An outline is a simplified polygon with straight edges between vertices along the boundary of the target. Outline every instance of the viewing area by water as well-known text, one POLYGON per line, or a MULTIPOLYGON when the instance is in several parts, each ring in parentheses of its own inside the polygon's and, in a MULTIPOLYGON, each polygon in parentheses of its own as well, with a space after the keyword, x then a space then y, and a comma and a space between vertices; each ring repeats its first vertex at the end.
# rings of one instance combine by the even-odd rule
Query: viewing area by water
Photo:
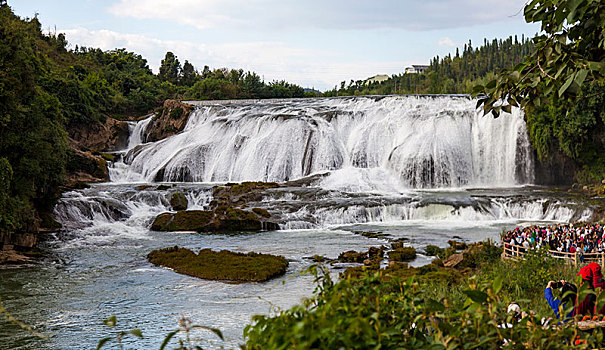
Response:
MULTIPOLYGON (((584 263, 596 262, 602 265, 605 265, 605 252, 585 253, 576 252, 572 253, 553 250, 547 250, 550 256, 557 259, 563 259, 568 263, 573 264, 577 266, 584 263)), ((528 249, 519 245, 512 245, 508 243, 502 242, 503 251, 502 256, 502 260, 512 260, 514 261, 525 260, 525 254, 528 249)))

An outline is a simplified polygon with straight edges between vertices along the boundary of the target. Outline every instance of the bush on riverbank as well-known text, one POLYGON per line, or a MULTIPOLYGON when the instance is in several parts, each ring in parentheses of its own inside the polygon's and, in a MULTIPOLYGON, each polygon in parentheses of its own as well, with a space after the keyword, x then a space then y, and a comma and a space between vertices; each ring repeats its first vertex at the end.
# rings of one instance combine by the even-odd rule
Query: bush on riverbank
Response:
POLYGON ((570 347, 569 341, 578 335, 589 342, 576 348, 589 347, 599 341, 598 336, 579 332, 573 327, 559 328, 544 328, 540 326, 540 318, 554 316, 544 298, 544 288, 549 280, 564 279, 575 281, 575 269, 540 252, 528 255, 528 260, 518 263, 499 260, 501 250, 490 242, 481 244, 473 244, 464 254, 475 267, 445 268, 438 262, 416 269, 397 262, 382 270, 366 269, 366 273, 346 274, 336 284, 321 269, 317 277, 318 284, 314 296, 303 304, 281 312, 274 317, 254 316, 253 323, 244 330, 248 349, 281 349, 286 348, 309 349, 361 349, 374 348, 437 349, 462 348, 470 344, 486 349, 501 348, 506 338, 512 348, 538 348, 561 349, 570 347), (506 313, 508 304, 516 301, 524 311, 532 310, 529 316, 518 322, 506 313), (507 323, 512 327, 504 329, 498 326, 507 323))
POLYGON ((288 266, 288 262, 284 257, 257 253, 240 253, 223 250, 218 252, 207 249, 203 249, 197 254, 188 249, 175 246, 150 252, 147 257, 152 264, 159 266, 168 267, 179 273, 210 280, 220 280, 240 282, 262 282, 284 274, 288 266))

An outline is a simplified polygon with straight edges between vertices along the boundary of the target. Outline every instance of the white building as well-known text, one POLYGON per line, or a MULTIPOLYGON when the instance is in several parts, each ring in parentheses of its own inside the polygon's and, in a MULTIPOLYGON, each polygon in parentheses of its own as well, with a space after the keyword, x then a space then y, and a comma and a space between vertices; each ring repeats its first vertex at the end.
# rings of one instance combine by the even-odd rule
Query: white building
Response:
POLYGON ((405 73, 408 74, 413 74, 422 73, 427 69, 430 67, 427 65, 413 65, 410 67, 406 67, 405 69, 405 73))

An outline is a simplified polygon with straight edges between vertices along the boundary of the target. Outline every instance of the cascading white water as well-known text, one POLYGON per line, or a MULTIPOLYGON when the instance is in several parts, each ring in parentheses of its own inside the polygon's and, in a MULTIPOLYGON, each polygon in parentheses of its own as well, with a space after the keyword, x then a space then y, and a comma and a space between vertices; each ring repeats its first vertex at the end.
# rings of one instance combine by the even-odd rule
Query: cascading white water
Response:
MULTIPOLYGON (((130 167, 122 179, 136 179, 142 177, 147 181, 169 181, 204 182, 227 181, 285 181, 300 178, 318 172, 342 169, 380 169, 398 178, 402 186, 409 188, 453 187, 470 186, 507 186, 533 182, 533 160, 521 111, 516 110, 495 120, 489 116, 484 117, 475 108, 475 100, 463 97, 441 96, 437 97, 399 96, 378 98, 370 97, 338 98, 222 106, 200 106, 190 116, 184 132, 158 142, 149 143, 130 150, 124 160, 130 167)), ((143 133, 151 119, 139 122, 132 144, 144 140, 143 133)))
POLYGON ((130 136, 128 145, 127 149, 131 149, 140 144, 146 142, 146 135, 147 129, 149 125, 152 120, 154 115, 150 115, 136 123, 136 125, 133 130, 130 131, 130 136))

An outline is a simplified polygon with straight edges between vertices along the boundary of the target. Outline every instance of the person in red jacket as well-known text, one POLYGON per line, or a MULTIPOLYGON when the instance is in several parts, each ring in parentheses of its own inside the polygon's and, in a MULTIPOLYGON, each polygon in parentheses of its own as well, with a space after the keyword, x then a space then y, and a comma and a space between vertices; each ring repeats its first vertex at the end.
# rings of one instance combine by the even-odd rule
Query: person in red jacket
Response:
MULTIPOLYGON (((596 296, 594 293, 590 293, 580 302, 577 303, 574 312, 574 316, 585 316, 584 319, 586 319, 586 316, 592 316, 596 314, 595 306, 596 300, 596 296)), ((588 265, 581 268, 577 275, 582 277, 582 280, 579 287, 587 283, 590 290, 594 290, 593 272, 594 266, 588 266, 588 265)))

